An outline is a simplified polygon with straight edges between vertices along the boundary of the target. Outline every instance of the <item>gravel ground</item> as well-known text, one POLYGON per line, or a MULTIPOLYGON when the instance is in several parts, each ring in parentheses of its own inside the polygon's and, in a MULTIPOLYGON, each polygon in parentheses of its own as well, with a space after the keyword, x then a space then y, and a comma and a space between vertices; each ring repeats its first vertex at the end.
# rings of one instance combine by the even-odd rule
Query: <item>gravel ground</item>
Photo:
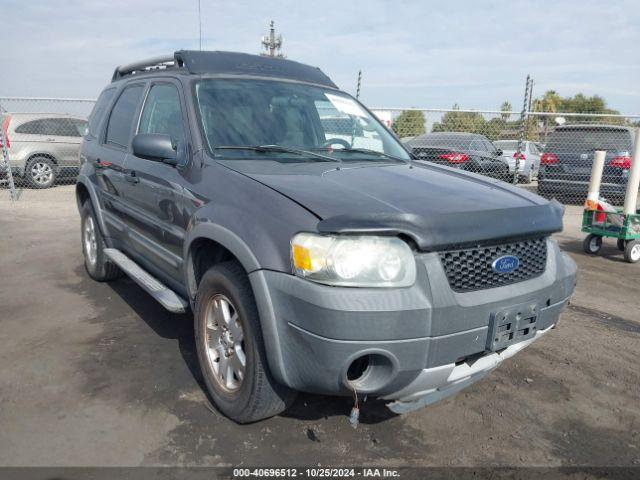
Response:
POLYGON ((393 416, 380 402, 366 401, 357 430, 348 425, 349 399, 301 395, 287 414, 252 425, 239 426, 222 417, 206 401, 195 355, 191 316, 169 314, 131 281, 124 278, 107 285, 91 281, 83 270, 78 218, 71 185, 44 191, 25 191, 15 206, 0 197, 0 282, 0 466, 272 465, 491 466, 496 465, 640 466, 640 265, 628 265, 610 241, 597 258, 581 253, 580 209, 568 208, 565 231, 556 238, 579 264, 579 281, 574 300, 554 331, 501 366, 485 380, 441 403, 403 416, 393 416))

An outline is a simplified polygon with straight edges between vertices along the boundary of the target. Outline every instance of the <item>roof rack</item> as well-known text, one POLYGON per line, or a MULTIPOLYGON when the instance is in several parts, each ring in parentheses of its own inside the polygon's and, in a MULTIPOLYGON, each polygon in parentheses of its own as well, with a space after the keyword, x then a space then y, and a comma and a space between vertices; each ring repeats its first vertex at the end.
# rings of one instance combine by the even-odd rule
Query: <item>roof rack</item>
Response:
POLYGON ((112 77, 112 82, 120 79, 126 76, 142 73, 155 70, 162 70, 170 68, 179 68, 183 66, 183 63, 178 51, 174 54, 155 57, 132 63, 119 66, 116 68, 112 77))
POLYGON ((321 85, 336 89, 339 88, 319 68, 280 58, 270 57, 240 53, 219 51, 199 51, 179 50, 172 55, 157 57, 117 67, 112 78, 112 82, 128 76, 157 71, 182 69, 191 74, 224 74, 245 76, 281 78, 321 85))

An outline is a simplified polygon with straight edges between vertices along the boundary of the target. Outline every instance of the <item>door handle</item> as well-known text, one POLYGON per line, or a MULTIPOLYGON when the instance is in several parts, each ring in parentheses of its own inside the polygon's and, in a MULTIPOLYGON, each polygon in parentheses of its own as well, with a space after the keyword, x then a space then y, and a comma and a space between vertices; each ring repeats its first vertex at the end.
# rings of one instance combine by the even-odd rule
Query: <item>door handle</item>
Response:
POLYGON ((135 184, 139 183, 140 180, 139 179, 137 176, 135 171, 130 171, 125 174, 125 180, 128 182, 135 184))
POLYGON ((96 167, 99 168, 106 168, 111 166, 113 164, 110 162, 103 161, 100 159, 96 159, 95 164, 96 167))

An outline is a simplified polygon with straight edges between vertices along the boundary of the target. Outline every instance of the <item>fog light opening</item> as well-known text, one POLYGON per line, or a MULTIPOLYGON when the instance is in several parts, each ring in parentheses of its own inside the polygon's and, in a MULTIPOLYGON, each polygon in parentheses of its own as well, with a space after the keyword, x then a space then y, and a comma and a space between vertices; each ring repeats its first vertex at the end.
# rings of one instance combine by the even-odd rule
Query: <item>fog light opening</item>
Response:
POLYGON ((350 390, 355 390, 359 393, 367 393, 376 391, 385 386, 392 378, 394 374, 394 367, 392 362, 387 356, 375 353, 371 353, 358 357, 352 361, 347 370, 345 377, 345 383, 350 390))
POLYGON ((350 382, 356 382, 364 377, 366 372, 370 365, 370 355, 365 355, 354 360, 350 365, 347 371, 347 380, 350 382))

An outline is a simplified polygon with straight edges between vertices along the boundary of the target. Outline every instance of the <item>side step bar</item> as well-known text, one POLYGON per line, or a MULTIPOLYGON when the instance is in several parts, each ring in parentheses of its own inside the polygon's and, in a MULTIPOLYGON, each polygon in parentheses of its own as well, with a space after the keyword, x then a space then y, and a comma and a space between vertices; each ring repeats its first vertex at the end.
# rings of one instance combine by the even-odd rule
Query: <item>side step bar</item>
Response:
POLYGON ((103 253, 124 272, 139 285, 152 296, 164 307, 168 310, 175 313, 184 313, 187 309, 188 303, 174 292, 159 281, 118 249, 110 248, 106 248, 103 253))

